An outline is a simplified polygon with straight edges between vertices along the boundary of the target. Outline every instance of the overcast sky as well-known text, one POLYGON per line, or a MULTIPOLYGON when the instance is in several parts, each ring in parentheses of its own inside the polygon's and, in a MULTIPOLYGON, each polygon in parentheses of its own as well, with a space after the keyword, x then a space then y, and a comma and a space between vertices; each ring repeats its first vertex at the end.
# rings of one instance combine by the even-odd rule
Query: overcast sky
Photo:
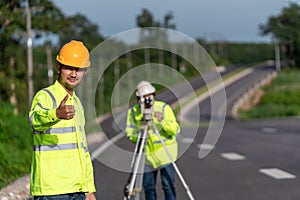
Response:
POLYGON ((172 11, 174 16, 173 22, 176 24, 176 30, 193 38, 202 37, 209 40, 217 40, 257 42, 265 41, 270 43, 271 39, 270 36, 261 36, 259 33, 259 24, 265 24, 270 16, 279 14, 282 8, 288 6, 290 1, 300 4, 300 0, 52 0, 66 15, 72 15, 78 12, 86 16, 93 22, 99 25, 101 34, 105 36, 111 36, 136 27, 136 18, 141 12, 143 8, 148 9, 153 15, 156 21, 163 21, 163 17, 167 12, 172 11))

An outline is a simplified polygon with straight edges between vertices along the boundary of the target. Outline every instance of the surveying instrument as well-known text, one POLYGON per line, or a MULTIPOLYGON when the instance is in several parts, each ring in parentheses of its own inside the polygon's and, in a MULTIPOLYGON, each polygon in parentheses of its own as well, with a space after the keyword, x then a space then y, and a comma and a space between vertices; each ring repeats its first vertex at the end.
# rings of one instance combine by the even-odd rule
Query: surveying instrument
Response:
POLYGON ((148 135, 148 131, 151 129, 157 135, 173 166, 184 188, 185 188, 190 200, 194 200, 194 199, 188 185, 186 183, 168 149, 163 140, 152 119, 153 108, 154 96, 152 95, 148 97, 139 96, 138 100, 139 100, 141 112, 143 116, 141 123, 137 141, 134 150, 133 156, 130 167, 131 172, 126 183, 124 187, 124 195, 123 200, 140 200, 140 193, 142 192, 142 188, 143 176, 145 164, 145 148, 147 144, 148 135))

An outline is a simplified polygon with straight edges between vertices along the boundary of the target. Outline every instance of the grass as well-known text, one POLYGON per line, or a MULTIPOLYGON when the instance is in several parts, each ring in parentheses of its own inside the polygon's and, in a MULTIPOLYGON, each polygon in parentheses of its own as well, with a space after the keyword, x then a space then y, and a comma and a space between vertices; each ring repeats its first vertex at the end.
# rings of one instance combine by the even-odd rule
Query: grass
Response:
POLYGON ((8 103, 4 103, 0 101, 0 158, 0 188, 2 188, 30 171, 31 154, 32 146, 32 133, 31 129, 29 125, 29 120, 24 116, 18 115, 14 115, 12 107, 8 103))
POLYGON ((275 80, 273 80, 271 85, 266 86, 262 88, 264 94, 260 100, 260 102, 254 107, 248 110, 240 110, 239 114, 242 119, 265 118, 285 117, 298 116, 300 115, 300 69, 287 69, 280 72, 275 80))

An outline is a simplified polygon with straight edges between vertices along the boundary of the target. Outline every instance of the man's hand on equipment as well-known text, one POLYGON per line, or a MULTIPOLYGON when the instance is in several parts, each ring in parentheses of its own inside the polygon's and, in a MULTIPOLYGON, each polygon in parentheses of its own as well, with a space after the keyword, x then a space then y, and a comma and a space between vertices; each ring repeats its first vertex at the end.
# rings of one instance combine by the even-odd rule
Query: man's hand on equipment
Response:
POLYGON ((96 198, 94 194, 95 193, 89 193, 87 194, 86 195, 86 200, 96 200, 96 198))
POLYGON ((73 118, 75 114, 75 110, 73 105, 66 105, 66 101, 68 100, 68 95, 66 95, 66 96, 61 102, 59 106, 56 110, 56 114, 57 118, 61 119, 65 119, 68 120, 73 118))
POLYGON ((155 112, 155 116, 158 120, 160 123, 163 119, 163 115, 162 112, 155 112))

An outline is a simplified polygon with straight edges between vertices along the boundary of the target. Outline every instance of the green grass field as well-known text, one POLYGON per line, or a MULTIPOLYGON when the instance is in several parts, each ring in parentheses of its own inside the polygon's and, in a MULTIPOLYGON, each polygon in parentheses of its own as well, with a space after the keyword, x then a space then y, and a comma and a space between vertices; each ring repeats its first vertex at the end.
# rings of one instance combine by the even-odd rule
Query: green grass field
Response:
POLYGON ((259 104, 247 111, 239 111, 239 114, 242 119, 263 118, 268 118, 292 116, 300 116, 300 70, 296 69, 286 69, 279 73, 277 78, 273 80, 271 85, 266 86, 262 88, 264 94, 260 100, 259 104))
POLYGON ((29 120, 25 116, 17 115, 13 115, 13 108, 8 104, 0 101, 0 158, 0 188, 1 188, 10 183, 19 177, 22 176, 30 171, 30 167, 32 144, 32 131, 29 124, 29 120))

